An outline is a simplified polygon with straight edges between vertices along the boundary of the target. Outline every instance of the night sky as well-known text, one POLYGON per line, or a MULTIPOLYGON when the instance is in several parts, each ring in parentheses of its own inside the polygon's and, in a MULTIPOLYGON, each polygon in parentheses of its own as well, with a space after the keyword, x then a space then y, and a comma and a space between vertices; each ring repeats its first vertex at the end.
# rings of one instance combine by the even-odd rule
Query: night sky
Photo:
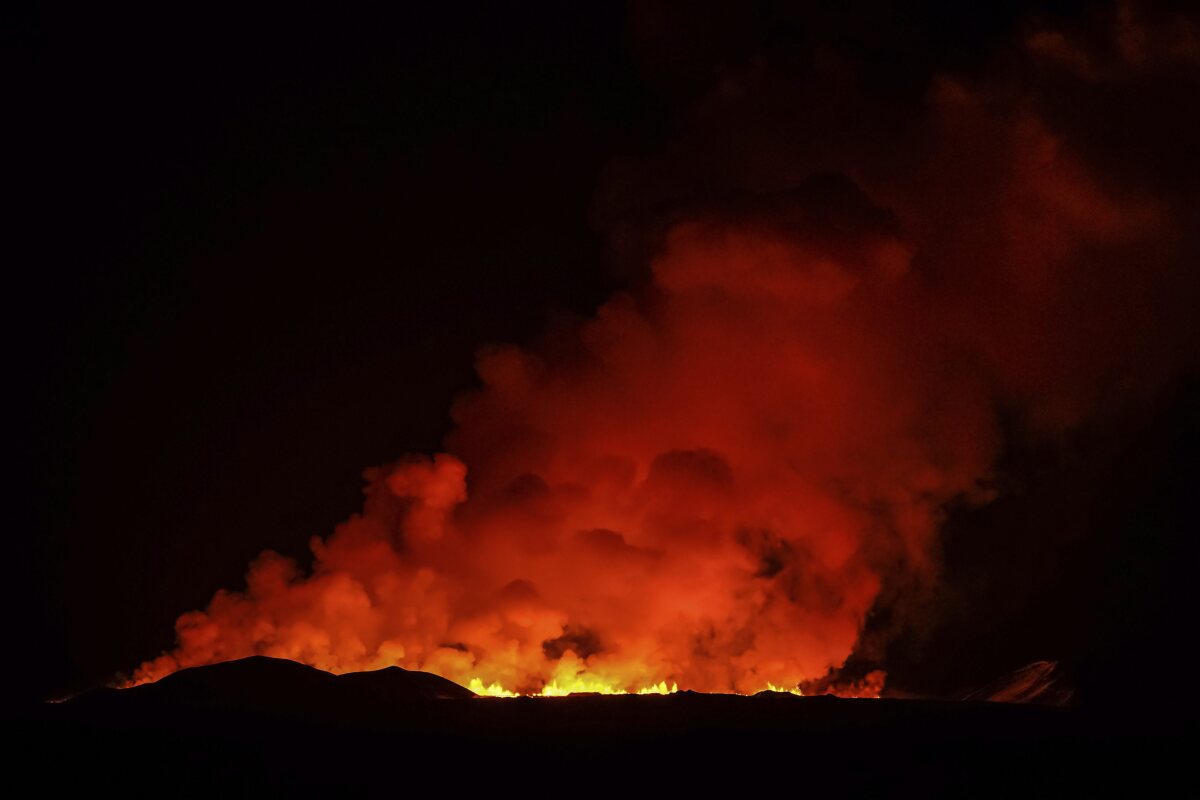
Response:
MULTIPOLYGON (((645 286, 652 234, 630 236, 624 223, 654 207, 734 207, 719 176, 677 181, 657 198, 622 197, 624 170, 693 140, 702 104, 724 77, 753 65, 790 76, 818 75, 830 56, 855 65, 865 103, 902 120, 919 108, 939 73, 978 77, 1006 62, 1033 22, 1087 33, 1105 24, 1092 3, 905 4, 733 3, 707 14, 686 3, 365 4, 352 9, 219 10, 209 4, 126 10, 83 4, 10 20, 3 48, 18 82, 17 211, 8 215, 24 254, 7 269, 10 395, 16 395, 17 514, 7 525, 10 592, 6 629, 10 693, 44 697, 96 685, 172 647, 178 614, 206 605, 217 587, 239 588, 251 559, 267 548, 309 563, 309 538, 326 534, 362 505, 363 469, 442 447, 453 398, 476 386, 475 352, 493 342, 527 343, 592 314, 615 290, 645 286)), ((1085 695, 1140 693, 1148 684, 1187 685, 1185 652, 1196 609, 1197 335, 1186 323, 1144 340, 1155 353, 1178 352, 1155 380, 1047 437, 1031 435, 1016 409, 998 409, 1003 442, 991 482, 998 498, 989 504, 950 503, 939 546, 940 582, 915 621, 889 637, 883 659, 893 687, 949 695, 1037 659, 1060 659, 1085 695)), ((1093 160, 1150 186, 1181 220, 1199 221, 1198 111, 1170 99, 1196 95, 1196 71, 1155 73, 1152 96, 1132 101, 1119 88, 1051 110, 1093 160)), ((1180 237, 1165 282, 1181 307, 1195 298, 1194 237, 1180 237)), ((1173 20, 1170 4, 1153 4, 1151 18, 1173 20)))

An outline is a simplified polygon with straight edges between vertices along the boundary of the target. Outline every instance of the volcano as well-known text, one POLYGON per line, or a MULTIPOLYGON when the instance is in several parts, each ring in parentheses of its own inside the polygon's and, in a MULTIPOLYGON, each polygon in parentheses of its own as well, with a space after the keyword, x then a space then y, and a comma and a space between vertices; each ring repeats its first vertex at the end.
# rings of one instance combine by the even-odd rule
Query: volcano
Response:
POLYGON ((1200 11, 1178 0, 1016 0, 1000 3, 779 0, 531 3, 375 3, 367 10, 104 4, 18 16, 3 49, 21 83, 16 197, 30 252, 8 253, 10 373, 18 505, 6 513, 5 689, 20 699, 8 731, 11 783, 44 794, 332 796, 798 794, 1026 797, 1173 793, 1190 764, 1172 754, 1200 719, 1177 644, 1200 616, 1200 504, 1200 269, 1200 11))
POLYGON ((1181 731, 1142 731, 1104 713, 1007 702, 801 697, 781 691, 748 696, 681 692, 665 695, 576 695, 558 698, 484 698, 437 676, 393 668, 338 676, 287 660, 255 656, 231 662, 182 670, 158 682, 129 689, 102 689, 27 711, 20 723, 24 768, 35 770, 48 791, 96 785, 140 793, 196 794, 230 790, 304 795, 334 792, 371 795, 429 785, 452 792, 510 790, 522 785, 535 794, 763 787, 785 785, 850 794, 925 796, 1073 792, 1118 785, 1143 788, 1171 778, 1170 743, 1181 731))

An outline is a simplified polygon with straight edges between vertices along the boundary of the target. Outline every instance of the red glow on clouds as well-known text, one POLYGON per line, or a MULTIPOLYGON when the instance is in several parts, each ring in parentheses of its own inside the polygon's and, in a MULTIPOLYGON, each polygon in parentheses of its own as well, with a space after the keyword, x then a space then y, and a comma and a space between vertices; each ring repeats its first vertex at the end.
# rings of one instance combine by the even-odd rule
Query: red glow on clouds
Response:
MULTIPOLYGON (((925 119, 893 144, 840 142, 835 165, 851 179, 756 186, 756 202, 737 207, 712 203, 677 212, 666 226, 645 287, 609 299, 591 319, 533 348, 493 347, 477 360, 482 388, 457 402, 447 452, 368 470, 365 507, 325 539, 314 538, 312 574, 269 552, 253 563, 243 592, 219 592, 207 609, 180 617, 177 649, 139 667, 133 681, 151 681, 180 668, 258 654, 289 658, 336 672, 400 665, 501 692, 678 689, 748 692, 777 687, 878 695, 883 673, 839 682, 837 672, 857 649, 872 609, 920 592, 937 578, 936 537, 948 501, 986 502, 989 474, 1000 448, 997 405, 1017 406, 1038 430, 1054 432, 1079 420, 1122 369, 1157 374, 1158 361, 1140 356, 1168 323, 1144 310, 1162 288, 1154 267, 1131 268, 1123 252, 1151 252, 1170 228, 1169 212, 1143 195, 1118 193, 1022 99, 945 80, 932 91, 925 119)), ((809 176, 820 158, 765 147, 781 175, 809 176)), ((734 117, 752 85, 708 113, 734 117)))

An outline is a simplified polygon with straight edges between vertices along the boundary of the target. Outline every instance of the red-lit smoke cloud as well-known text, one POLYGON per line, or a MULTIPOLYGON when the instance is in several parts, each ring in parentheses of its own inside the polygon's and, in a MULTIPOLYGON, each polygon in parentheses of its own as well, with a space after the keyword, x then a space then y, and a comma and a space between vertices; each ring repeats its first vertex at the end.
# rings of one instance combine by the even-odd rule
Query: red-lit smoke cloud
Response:
MULTIPOLYGON (((179 618, 177 649, 139 667, 134 680, 152 680, 176 669, 260 653, 343 671, 398 665, 525 693, 550 687, 636 690, 661 683, 698 690, 747 692, 820 680, 855 652, 871 609, 919 591, 937 576, 936 536, 947 502, 986 502, 989 472, 1001 448, 998 410, 1015 410, 1029 431, 1049 435, 1077 423, 1104 401, 1155 385, 1195 354, 1174 347, 1195 282, 1178 282, 1178 255, 1194 245, 1186 223, 1195 207, 1141 177, 1110 169, 1056 117, 1054 86, 1085 93, 1155 68, 1118 49, 1103 70, 1066 33, 1031 36, 1019 69, 982 79, 936 78, 919 112, 895 114, 861 99, 847 66, 832 60, 814 77, 791 81, 759 63, 726 77, 697 108, 695 129, 654 159, 613 165, 598 206, 617 243, 634 241, 649 271, 639 288, 612 298, 592 318, 533 347, 492 347, 478 357, 482 388, 457 402, 447 452, 368 471, 365 507, 325 539, 314 538, 312 574, 269 552, 254 563, 243 592, 219 592, 208 608, 179 618)), ((1182 48, 1169 63, 1195 78, 1195 51, 1182 48)), ((1111 35, 1130 37, 1128 18, 1111 35)))

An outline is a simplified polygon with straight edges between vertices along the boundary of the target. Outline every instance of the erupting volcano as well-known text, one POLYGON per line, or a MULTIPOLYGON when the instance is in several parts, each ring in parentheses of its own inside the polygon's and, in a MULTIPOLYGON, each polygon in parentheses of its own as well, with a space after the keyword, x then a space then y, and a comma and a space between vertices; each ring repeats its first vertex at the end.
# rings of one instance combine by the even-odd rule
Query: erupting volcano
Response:
POLYGON ((32 180, 16 205, 48 212, 27 259, 13 258, 10 381, 30 408, 14 425, 25 507, 6 518, 13 723, 7 731, 27 783, 55 796, 103 786, 130 795, 392 796, 407 791, 681 797, 794 791, 842 796, 1067 797, 1187 785, 1173 751, 1196 727, 1192 694, 1140 690, 1200 613, 1195 479, 1200 459, 1200 15, 1181 0, 1019 0, 1001 3, 774 0, 373 4, 368 9, 124 7, 97 3, 35 12, 5 28, 5 63, 36 102, 14 125, 51 123, 12 150, 32 180))
MULTIPOLYGON (((995 494, 988 481, 1001 445, 1001 410, 1032 437, 1052 437, 1086 417, 1101 396, 1122 385, 1154 386, 1175 358, 1146 344, 1165 340, 1181 321, 1167 309, 1167 248, 1177 234, 1171 209, 1144 192, 1119 191, 1021 94, 943 77, 935 82, 923 114, 889 137, 850 137, 819 153, 787 138, 799 121, 784 119, 767 142, 740 152, 739 193, 642 214, 638 236, 653 243, 639 286, 611 298, 588 321, 560 323, 533 347, 495 346, 480 352, 477 368, 482 387, 457 401, 445 452, 368 470, 365 507, 327 538, 313 538, 311 571, 270 552, 253 563, 244 592, 219 592, 208 607, 178 619, 178 648, 138 667, 131 683, 152 681, 178 669, 258 654, 287 658, 337 673, 395 666, 428 671, 491 695, 699 690, 751 694, 767 687, 877 695, 884 681, 879 662, 889 635, 938 578, 937 534, 947 506, 985 503, 995 494)), ((708 128, 728 129, 784 91, 753 70, 730 80, 706 111, 708 128)), ((657 160, 614 168, 616 181, 654 182, 712 144, 686 141, 657 160)), ((792 88, 800 107, 817 108, 831 100, 822 89, 792 88)), ((805 117, 813 141, 833 119, 805 117)))
POLYGON ((220 593, 208 609, 179 619, 180 648, 139 668, 134 682, 156 679, 178 668, 259 654, 290 658, 335 672, 398 666, 429 671, 492 693, 640 692, 678 688, 749 694, 774 686, 793 688, 825 679, 850 657, 879 594, 930 578, 931 546, 942 504, 978 492, 995 447, 995 426, 978 372, 940 330, 945 321, 921 318, 921 289, 911 277, 911 249, 853 185, 833 186, 846 210, 828 215, 808 199, 780 198, 779 220, 695 218, 673 226, 645 292, 616 297, 577 330, 559 332, 539 351, 495 347, 479 357, 484 389, 459 401, 449 453, 412 458, 369 472, 366 507, 327 540, 314 540, 312 575, 269 553, 254 564, 244 593, 220 593), (849 214, 880 218, 843 231, 849 214))

